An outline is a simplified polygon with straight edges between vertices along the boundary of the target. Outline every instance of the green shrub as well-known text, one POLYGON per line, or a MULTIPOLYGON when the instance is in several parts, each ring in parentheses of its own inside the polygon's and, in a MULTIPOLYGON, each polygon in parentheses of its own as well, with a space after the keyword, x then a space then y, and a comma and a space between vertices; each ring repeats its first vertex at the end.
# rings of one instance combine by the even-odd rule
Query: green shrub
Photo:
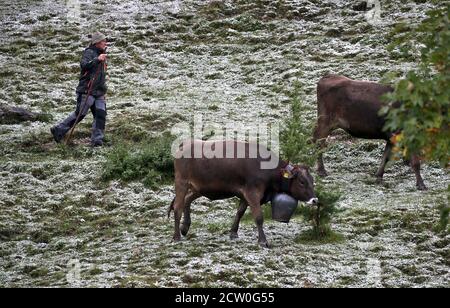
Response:
MULTIPOLYGON (((391 140, 396 144, 396 153, 407 158, 414 154, 419 154, 423 159, 439 161, 444 168, 449 166, 450 115, 449 111, 450 99, 450 5, 446 5, 438 9, 427 12, 428 18, 406 35, 402 35, 393 41, 393 46, 407 46, 406 51, 412 50, 413 47, 422 46, 420 53, 420 64, 417 70, 409 72, 406 77, 397 84, 394 92, 386 96, 386 101, 392 103, 401 102, 401 105, 395 108, 390 104, 383 108, 380 114, 387 116, 385 130, 391 132, 401 132, 391 140)), ((408 59, 409 54, 403 56, 408 59)))
POLYGON ((291 109, 290 117, 287 119, 287 123, 280 136, 280 146, 283 158, 294 163, 300 163, 313 166, 317 158, 318 151, 316 145, 312 142, 313 128, 313 124, 304 120, 303 116, 305 108, 303 101, 304 94, 302 90, 302 86, 298 81, 294 85, 294 89, 290 96, 290 102, 289 102, 291 109))
POLYGON ((343 238, 332 230, 330 225, 332 218, 332 216, 340 211, 337 207, 336 204, 341 197, 341 192, 331 191, 319 185, 316 189, 316 194, 319 199, 319 204, 316 206, 312 206, 304 205, 298 208, 297 213, 303 216, 304 220, 310 223, 312 228, 309 230, 303 233, 297 238, 297 242, 306 242, 310 241, 325 242, 335 242, 343 238))
POLYGON ((115 179, 119 179, 126 182, 142 180, 145 185, 154 188, 159 184, 173 179, 173 158, 171 154, 171 147, 175 137, 169 134, 163 134, 162 136, 146 140, 137 145, 120 144, 113 148, 111 152, 107 155, 107 159, 104 165, 102 177, 103 182, 115 179))

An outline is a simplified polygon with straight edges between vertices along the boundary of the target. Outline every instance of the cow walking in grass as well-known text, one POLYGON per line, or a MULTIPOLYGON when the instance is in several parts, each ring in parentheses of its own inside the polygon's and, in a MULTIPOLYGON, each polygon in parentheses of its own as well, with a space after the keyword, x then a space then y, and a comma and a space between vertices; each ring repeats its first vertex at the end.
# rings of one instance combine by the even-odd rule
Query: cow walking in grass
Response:
POLYGON ((275 160, 274 167, 266 169, 262 167, 268 159, 261 156, 261 150, 252 158, 253 149, 261 147, 255 144, 232 141, 212 141, 190 140, 183 143, 176 155, 175 164, 175 191, 176 195, 169 209, 169 215, 173 209, 175 218, 175 229, 173 239, 179 242, 182 233, 186 237, 191 224, 190 208, 193 201, 203 196, 213 200, 225 199, 237 197, 241 200, 230 234, 230 238, 237 238, 240 220, 249 206, 258 229, 258 241, 261 246, 268 247, 268 243, 263 230, 263 216, 261 205, 267 203, 275 193, 285 192, 300 201, 316 204, 318 200, 315 195, 313 179, 307 167, 301 166, 294 166, 277 158, 275 154, 264 148, 265 153, 270 153, 271 161, 275 160), (222 155, 211 158, 206 149, 212 150, 222 155), (192 156, 196 151, 202 154, 198 157, 192 156), (180 222, 184 212, 184 220, 180 229, 180 222), (288 178, 283 176, 289 174, 288 178), (230 149, 232 154, 230 158, 230 149))
MULTIPOLYGON (((325 147, 325 141, 331 132, 339 128, 344 130, 354 137, 368 139, 378 139, 387 141, 381 164, 376 174, 378 181, 381 182, 384 174, 386 165, 391 155, 393 147, 392 138, 396 132, 387 132, 383 129, 385 124, 385 119, 378 114, 383 105, 381 98, 384 94, 394 91, 391 87, 371 82, 359 81, 355 81, 343 76, 333 75, 329 75, 320 80, 317 87, 318 120, 314 135, 314 142, 318 142, 322 148, 325 147)), ((416 185, 419 190, 427 190, 420 173, 420 158, 416 155, 412 155, 410 163, 416 177, 416 185)), ((324 164, 322 152, 318 158, 318 172, 322 177, 327 175, 324 164)))

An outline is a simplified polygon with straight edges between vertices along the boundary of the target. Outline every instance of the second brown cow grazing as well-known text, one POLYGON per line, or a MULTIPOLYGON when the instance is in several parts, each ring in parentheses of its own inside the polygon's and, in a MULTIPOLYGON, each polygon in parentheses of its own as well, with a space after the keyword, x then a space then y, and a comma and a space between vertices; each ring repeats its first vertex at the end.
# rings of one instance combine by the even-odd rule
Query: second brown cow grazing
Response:
MULTIPOLYGON (((355 81, 343 76, 334 75, 330 75, 321 79, 318 84, 317 91, 318 115, 318 121, 314 136, 314 141, 319 143, 324 148, 326 139, 332 131, 339 128, 344 130, 353 136, 358 138, 386 140, 386 145, 381 165, 376 175, 378 182, 382 180, 386 165, 390 157, 393 147, 390 139, 394 136, 394 132, 385 132, 383 128, 385 124, 385 118, 379 116, 379 112, 382 107, 381 97, 385 94, 394 91, 391 87, 372 82, 359 81, 355 81)), ((420 160, 417 155, 412 155, 410 163, 416 177, 416 185, 419 190, 425 190, 426 188, 420 173, 420 160)), ((322 177, 327 175, 323 161, 323 156, 320 152, 318 160, 318 172, 322 177)))
POLYGON ((235 197, 240 198, 241 202, 231 229, 230 237, 236 239, 240 221, 249 206, 258 229, 258 240, 261 246, 269 247, 263 229, 263 217, 261 205, 269 201, 273 195, 279 192, 286 192, 299 201, 306 201, 313 205, 318 202, 314 190, 313 179, 307 167, 290 165, 289 163, 278 159, 275 154, 270 152, 276 159, 275 167, 271 169, 264 169, 262 163, 269 160, 261 157, 260 152, 252 158, 250 147, 257 148, 255 144, 232 141, 212 141, 190 140, 183 143, 176 155, 175 164, 175 191, 176 195, 170 207, 169 212, 173 209, 175 218, 175 229, 173 239, 178 242, 181 238, 181 234, 186 235, 189 230, 191 222, 190 207, 193 201, 203 196, 213 200, 225 199, 235 197), (206 147, 210 149, 223 149, 223 158, 217 157, 210 158, 202 151, 206 147), (194 148, 200 149, 201 156, 197 158, 191 157, 195 150, 194 148), (232 148, 232 157, 224 154, 232 148), (180 223, 183 212, 184 217, 183 223, 180 229, 180 223), (289 173, 289 178, 282 177, 283 173, 289 173), (239 157, 239 148, 243 150, 241 154, 246 154, 239 157))

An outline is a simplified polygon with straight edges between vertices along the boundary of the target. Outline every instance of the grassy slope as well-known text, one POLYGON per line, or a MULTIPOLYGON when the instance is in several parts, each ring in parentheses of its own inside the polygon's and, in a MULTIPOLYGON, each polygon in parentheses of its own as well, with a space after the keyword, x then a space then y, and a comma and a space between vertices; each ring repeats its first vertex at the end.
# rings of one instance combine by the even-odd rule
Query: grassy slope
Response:
POLYGON ((326 184, 338 186, 345 194, 339 205, 345 210, 334 220, 334 226, 346 239, 336 244, 310 245, 295 240, 308 226, 297 218, 288 226, 266 221, 265 228, 274 249, 262 251, 256 244, 256 235, 251 219, 243 223, 239 241, 229 241, 227 234, 236 206, 234 201, 214 202, 200 200, 193 207, 193 225, 188 240, 180 244, 171 244, 172 224, 164 215, 173 194, 171 185, 152 192, 141 184, 103 183, 99 180, 105 157, 120 141, 158 134, 197 113, 216 123, 237 122, 282 121, 293 82, 298 79, 305 85, 307 109, 303 120, 315 119, 315 83, 326 72, 341 73, 356 79, 378 80, 388 71, 404 72, 415 65, 391 59, 385 49, 389 30, 401 21, 418 22, 432 2, 392 1, 383 8, 383 24, 377 27, 369 26, 362 13, 352 11, 352 1, 240 1, 219 2, 183 1, 180 12, 169 2, 147 2, 96 1, 92 4, 83 4, 82 24, 66 23, 64 7, 49 1, 12 1, 1 10, 0 57, 0 101, 40 111, 51 112, 57 121, 73 110, 73 95, 84 34, 92 28, 104 30, 113 40, 109 64, 108 132, 110 147, 94 151, 86 147, 90 123, 82 124, 76 134, 77 146, 72 148, 54 146, 48 133, 49 123, 0 126, 0 286, 67 286, 68 261, 78 259, 81 265, 81 286, 441 286, 449 286, 449 233, 437 234, 431 229, 439 218, 435 206, 444 201, 450 176, 433 164, 424 166, 423 174, 431 191, 424 193, 416 192, 412 173, 398 162, 390 166, 383 186, 377 186, 369 175, 376 171, 383 147, 382 143, 352 140, 339 135, 332 139, 325 160, 331 175, 326 184))

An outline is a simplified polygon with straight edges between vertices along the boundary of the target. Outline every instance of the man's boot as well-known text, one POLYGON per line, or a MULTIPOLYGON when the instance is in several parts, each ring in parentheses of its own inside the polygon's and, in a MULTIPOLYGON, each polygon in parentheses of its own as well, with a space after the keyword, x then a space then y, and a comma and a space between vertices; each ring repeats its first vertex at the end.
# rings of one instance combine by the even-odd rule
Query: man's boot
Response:
POLYGON ((53 126, 50 130, 56 143, 60 143, 63 138, 64 137, 59 134, 58 135, 57 127, 53 126))

